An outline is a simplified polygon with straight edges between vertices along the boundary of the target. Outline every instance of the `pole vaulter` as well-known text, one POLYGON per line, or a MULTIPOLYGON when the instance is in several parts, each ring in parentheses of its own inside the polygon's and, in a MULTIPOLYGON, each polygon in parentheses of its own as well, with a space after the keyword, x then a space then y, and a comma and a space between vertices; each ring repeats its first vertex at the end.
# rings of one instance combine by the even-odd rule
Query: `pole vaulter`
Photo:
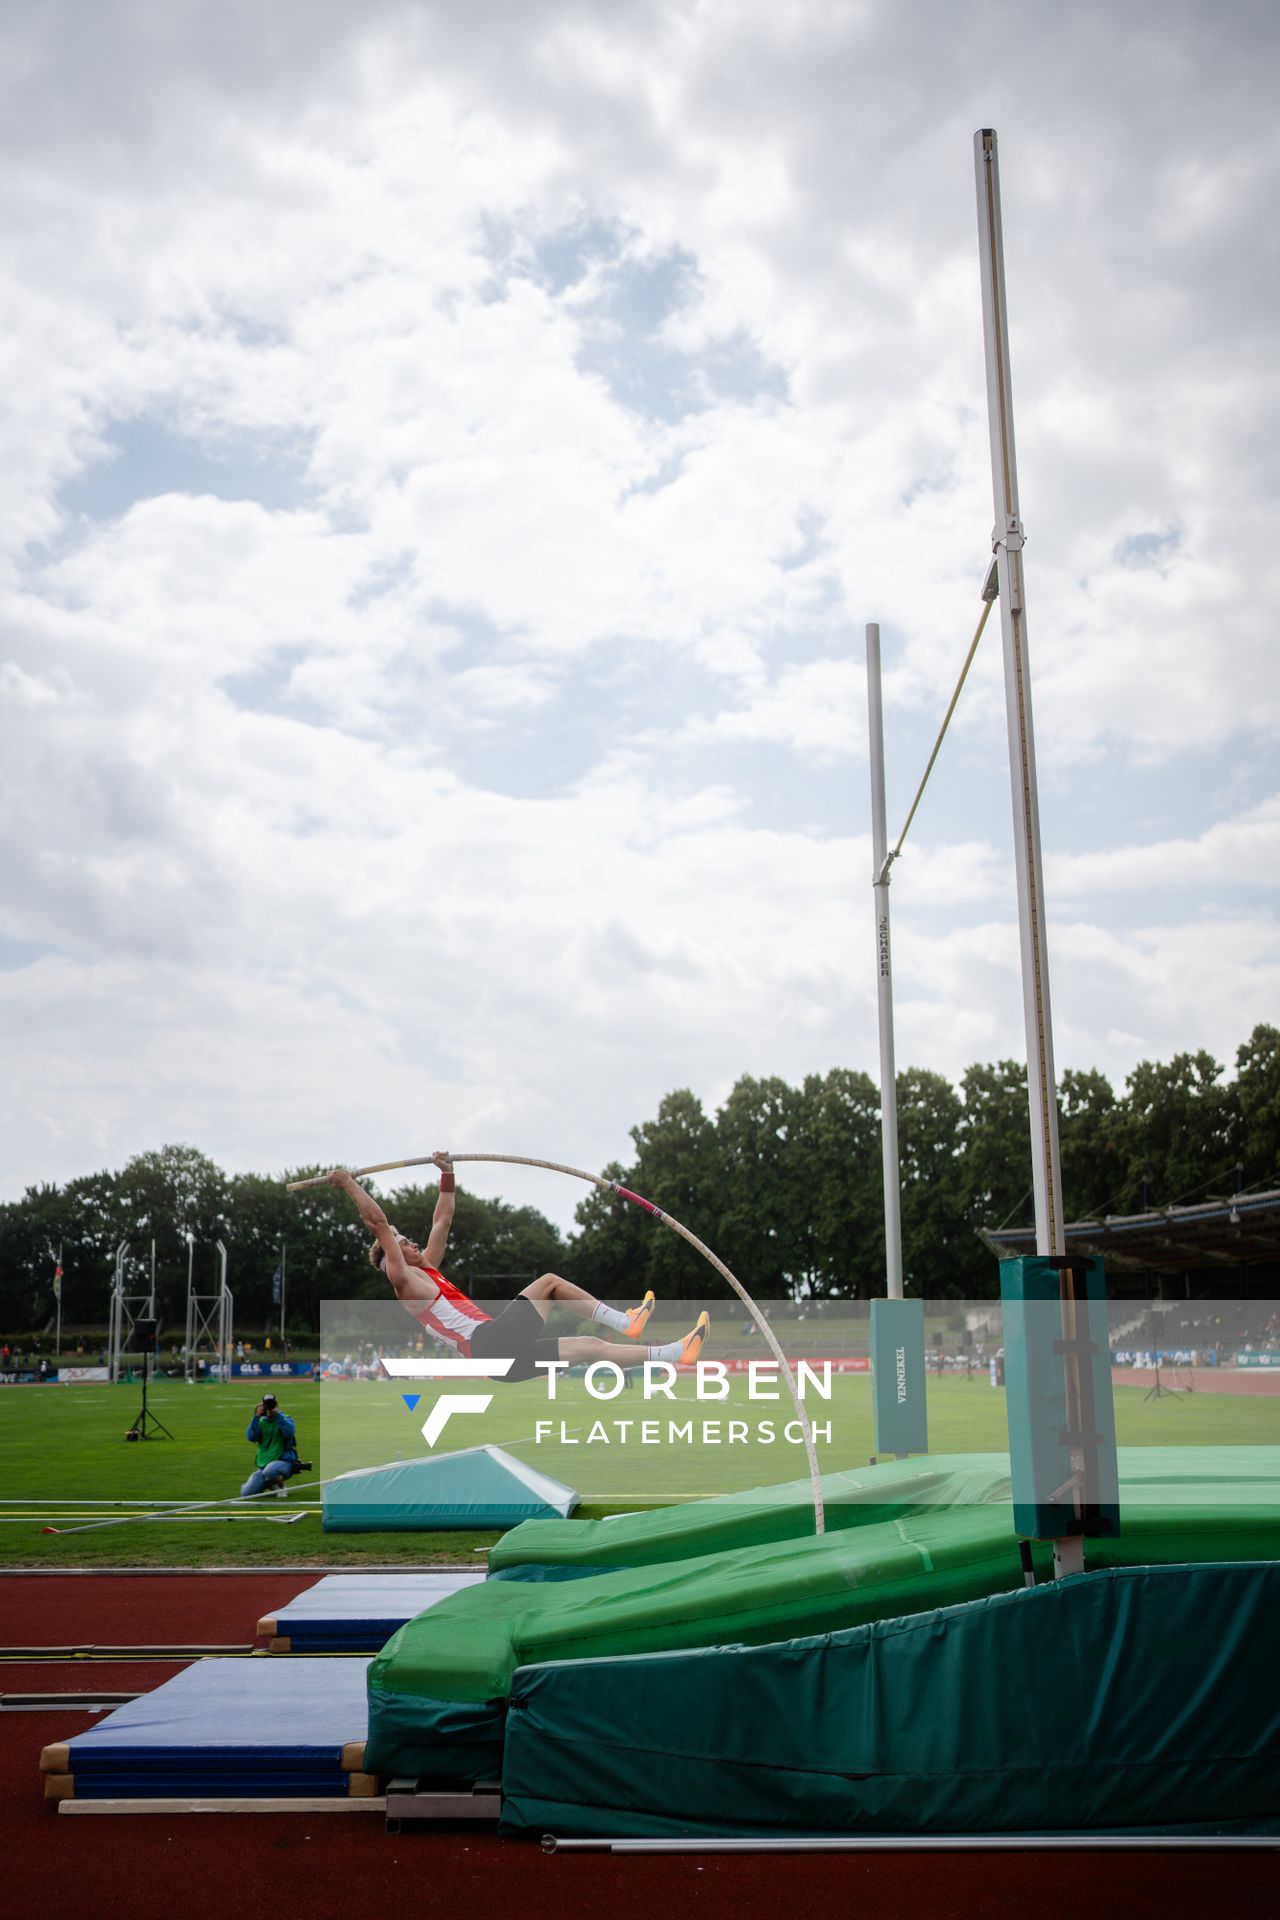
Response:
MULTIPOLYGON (((812 1430, 791 1365, 766 1316, 724 1262, 681 1222, 649 1200, 613 1180, 561 1163, 517 1155, 450 1152, 451 1164, 480 1163, 515 1165, 558 1173, 598 1187, 633 1204, 686 1240, 721 1276, 740 1299, 765 1340, 785 1379, 803 1436, 811 1484, 816 1535, 826 1531, 820 1472, 812 1430)), ((354 1178, 440 1163, 435 1155, 424 1155, 349 1169, 354 1178)), ((290 1193, 331 1185, 329 1173, 286 1184, 290 1193)))

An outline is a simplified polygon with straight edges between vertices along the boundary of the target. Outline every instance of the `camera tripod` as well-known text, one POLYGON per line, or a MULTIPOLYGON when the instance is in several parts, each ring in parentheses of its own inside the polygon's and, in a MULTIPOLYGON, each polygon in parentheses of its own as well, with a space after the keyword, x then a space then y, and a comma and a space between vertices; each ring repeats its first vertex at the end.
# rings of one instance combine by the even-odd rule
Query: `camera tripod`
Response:
POLYGON ((147 1398, 151 1355, 145 1351, 141 1354, 142 1376, 142 1400, 140 1412, 129 1432, 140 1440, 162 1435, 172 1440, 174 1436, 166 1425, 148 1409, 147 1398))
POLYGON ((1159 1351, 1155 1355, 1155 1374, 1154 1383, 1144 1397, 1144 1403, 1151 1401, 1169 1397, 1179 1401, 1184 1397, 1182 1392, 1176 1391, 1171 1387, 1162 1385, 1161 1378, 1161 1363, 1159 1351))

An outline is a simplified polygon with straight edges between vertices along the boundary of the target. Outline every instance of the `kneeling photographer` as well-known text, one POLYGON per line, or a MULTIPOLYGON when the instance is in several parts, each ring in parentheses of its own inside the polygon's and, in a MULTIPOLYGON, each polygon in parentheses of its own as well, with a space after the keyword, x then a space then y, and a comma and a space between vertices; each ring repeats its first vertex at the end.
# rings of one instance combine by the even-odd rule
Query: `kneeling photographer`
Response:
POLYGON ((275 1395, 268 1393, 259 1402, 247 1429, 246 1439, 256 1447, 255 1468, 241 1489, 241 1497, 247 1497, 269 1492, 285 1498, 287 1480, 292 1474, 311 1471, 311 1462, 299 1460, 294 1420, 279 1408, 275 1395))

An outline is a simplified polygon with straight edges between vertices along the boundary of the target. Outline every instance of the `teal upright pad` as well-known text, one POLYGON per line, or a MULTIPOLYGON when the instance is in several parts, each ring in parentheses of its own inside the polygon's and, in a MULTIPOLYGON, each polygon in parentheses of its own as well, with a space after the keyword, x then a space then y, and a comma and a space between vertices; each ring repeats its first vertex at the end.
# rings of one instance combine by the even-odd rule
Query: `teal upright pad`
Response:
POLYGON ((930 1834, 1280 1828, 1280 1564, 1234 1564, 1114 1569, 787 1643, 524 1667, 512 1682, 502 1774, 504 1828, 513 1831, 584 1836, 930 1834))
POLYGON ((871 1339, 876 1453, 893 1455, 922 1454, 928 1451, 924 1317, 923 1301, 874 1298, 871 1303, 871 1339))
POLYGON ((1077 1342, 1087 1431, 1074 1433, 1068 1409, 1065 1364, 1069 1352, 1063 1329, 1059 1274, 1063 1263, 1048 1256, 1031 1256, 1000 1261, 1006 1395, 1015 1526, 1021 1535, 1038 1539, 1059 1539, 1075 1533, 1101 1538, 1115 1534, 1121 1523, 1106 1291, 1102 1262, 1075 1259, 1077 1342), (1072 1495, 1073 1454, 1084 1459, 1088 1475, 1082 1524, 1076 1520, 1072 1495))

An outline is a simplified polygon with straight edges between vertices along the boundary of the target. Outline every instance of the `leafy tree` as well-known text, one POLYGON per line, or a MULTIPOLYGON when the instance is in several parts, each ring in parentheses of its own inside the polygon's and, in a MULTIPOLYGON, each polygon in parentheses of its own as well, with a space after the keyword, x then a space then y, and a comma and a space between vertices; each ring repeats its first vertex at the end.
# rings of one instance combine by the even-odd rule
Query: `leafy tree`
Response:
MULTIPOLYGON (((654 1233, 654 1223, 631 1203, 601 1188, 593 1188, 574 1210, 578 1231, 566 1250, 566 1276, 600 1298, 633 1304, 640 1297, 636 1290, 646 1271, 654 1233)), ((603 1176, 638 1192, 638 1177, 615 1161, 603 1168, 603 1176)))
POLYGON ((1119 1131, 1121 1112, 1114 1091, 1105 1076, 1096 1070, 1066 1070, 1062 1075, 1059 1092, 1060 1104, 1059 1130, 1065 1216, 1069 1220, 1093 1217, 1112 1209, 1110 1202, 1124 1169, 1119 1131))
MULTIPOLYGON (((368 1234, 346 1195, 325 1184, 287 1196, 289 1211, 286 1233, 288 1289, 287 1321, 319 1327, 319 1304, 326 1299, 339 1300, 381 1289, 370 1284, 377 1279, 367 1261, 368 1234)), ((285 1175, 285 1181, 312 1177, 323 1169, 308 1166, 285 1175)), ((372 1182, 367 1182, 370 1192, 377 1192, 372 1182)))
POLYGON ((973 1228, 1021 1225, 1032 1217, 1032 1169, 1027 1074, 1025 1064, 1005 1059, 992 1065, 972 1065, 961 1078, 964 1106, 959 1138, 964 1211, 973 1228))
POLYGON ((1235 1091, 1220 1084, 1224 1068, 1204 1049, 1193 1054, 1180 1053, 1167 1063, 1141 1062, 1127 1078, 1128 1099, 1118 1137, 1126 1163, 1128 1205, 1134 1204, 1145 1176, 1151 1205, 1192 1204, 1217 1183, 1220 1190, 1230 1183, 1237 1133, 1235 1091))
POLYGON ((959 1157, 963 1107, 958 1094, 943 1076, 918 1068, 899 1074, 897 1087, 902 1195, 904 1281, 921 1297, 982 1297, 995 1291, 997 1277, 993 1264, 976 1238, 975 1228, 963 1207, 963 1180, 959 1157))
POLYGON ((133 1264, 127 1290, 133 1294, 148 1290, 151 1242, 155 1243, 156 1307, 171 1334, 185 1326, 188 1275, 188 1234, 192 1236, 197 1289, 205 1293, 216 1291, 220 1269, 213 1243, 228 1242, 230 1231, 230 1197, 226 1176, 207 1156, 187 1146, 167 1145, 158 1150, 133 1157, 115 1178, 112 1212, 122 1240, 128 1244, 133 1264))
POLYGON ((1236 1141, 1246 1186, 1273 1185, 1280 1181, 1280 1029, 1260 1023, 1237 1051, 1236 1095, 1238 1111, 1236 1141))
POLYGON ((836 1068, 826 1076, 808 1075, 796 1101, 788 1145, 798 1177, 793 1184, 794 1206, 787 1222, 792 1242, 797 1277, 811 1297, 864 1298, 883 1290, 884 1256, 883 1185, 878 1088, 866 1073, 836 1068))
POLYGON ((273 1299, 273 1279, 285 1250, 285 1308, 288 1321, 295 1324, 304 1317, 298 1312, 299 1296, 305 1294, 312 1253, 298 1225, 311 1217, 285 1189, 284 1181, 255 1174, 235 1175, 228 1183, 229 1228, 226 1236, 230 1266, 229 1279, 235 1299, 237 1328, 242 1331, 261 1326, 265 1335, 279 1326, 280 1307, 273 1299), (299 1283, 299 1294, 295 1293, 295 1277, 299 1283))
POLYGON ((715 1239, 708 1241, 754 1297, 783 1298, 792 1295, 797 1263, 792 1229, 802 1203, 799 1191, 802 1175, 790 1147, 790 1137, 797 1115, 798 1095, 779 1077, 758 1080, 746 1075, 736 1083, 716 1120, 717 1141, 724 1170, 715 1239))
MULTIPOLYGON (((637 1156, 633 1177, 623 1183, 677 1218, 704 1242, 720 1201, 722 1185, 722 1154, 719 1133, 693 1092, 680 1090, 663 1098, 655 1120, 631 1129, 637 1156)), ((705 1264, 681 1237, 630 1206, 640 1226, 645 1258, 631 1286, 634 1293, 639 1278, 663 1299, 704 1297, 711 1282, 705 1264)))

